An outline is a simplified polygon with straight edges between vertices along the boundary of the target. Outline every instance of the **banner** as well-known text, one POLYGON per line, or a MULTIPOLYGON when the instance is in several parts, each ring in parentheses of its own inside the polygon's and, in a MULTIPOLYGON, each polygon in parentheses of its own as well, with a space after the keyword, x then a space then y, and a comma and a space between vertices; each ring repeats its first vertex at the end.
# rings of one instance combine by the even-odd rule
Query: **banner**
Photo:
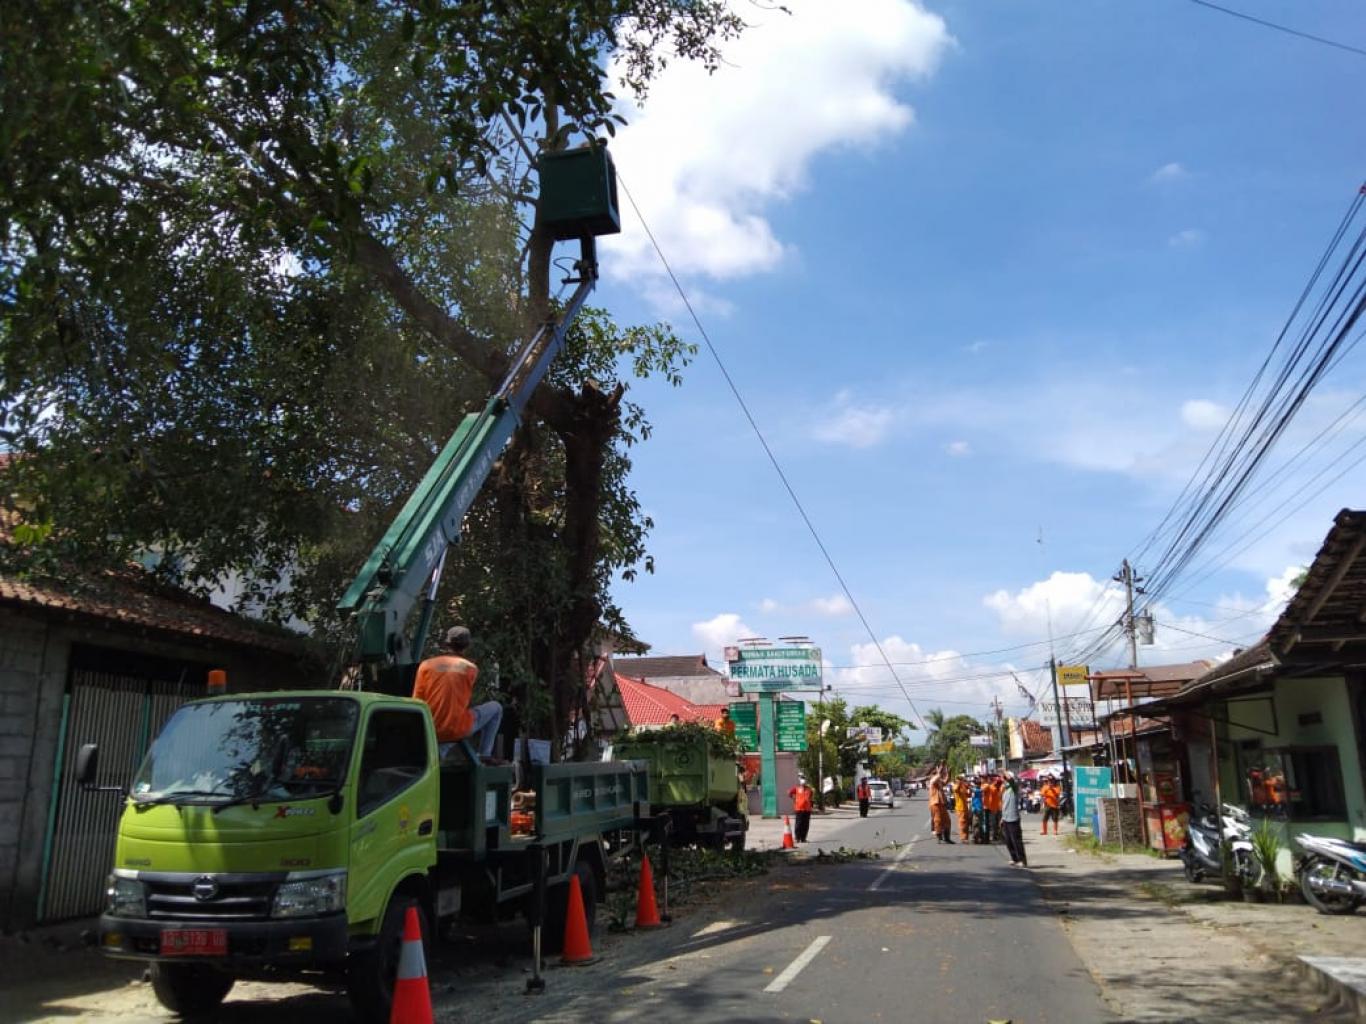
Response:
MULTIPOLYGON (((1060 699, 1064 707, 1064 724, 1070 724, 1071 727, 1094 728, 1095 722, 1090 696, 1085 697, 1064 697, 1060 699)), ((1051 697, 1040 699, 1037 704, 1038 720, 1042 725, 1051 727, 1059 724, 1058 705, 1051 697)))
POLYGON ((1088 679, 1089 673, 1088 667, 1084 665, 1060 665, 1056 667, 1057 682, 1060 687, 1077 686, 1084 686, 1089 685, 1088 679))

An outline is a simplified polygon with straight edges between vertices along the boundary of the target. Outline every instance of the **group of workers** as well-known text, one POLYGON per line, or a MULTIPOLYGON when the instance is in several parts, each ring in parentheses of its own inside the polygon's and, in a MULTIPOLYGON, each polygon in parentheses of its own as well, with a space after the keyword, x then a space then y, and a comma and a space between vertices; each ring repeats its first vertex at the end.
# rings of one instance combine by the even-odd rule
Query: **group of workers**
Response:
MULTIPOLYGON (((957 814, 960 842, 979 843, 1004 842, 1013 865, 1027 867, 1021 822, 1023 787, 1019 779, 1011 772, 953 776, 946 765, 939 764, 928 780, 931 828, 940 843, 953 844, 951 815, 957 814)), ((1044 781, 1040 791, 1044 813, 1042 834, 1046 834, 1050 820, 1057 835, 1063 789, 1056 780, 1049 778, 1044 781)))

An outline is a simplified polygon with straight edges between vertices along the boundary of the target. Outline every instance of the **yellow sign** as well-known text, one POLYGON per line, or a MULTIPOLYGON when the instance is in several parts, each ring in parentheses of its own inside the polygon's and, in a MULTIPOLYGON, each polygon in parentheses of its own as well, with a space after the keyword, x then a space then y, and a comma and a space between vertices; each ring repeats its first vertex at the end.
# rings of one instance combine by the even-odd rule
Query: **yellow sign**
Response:
POLYGON ((895 745, 892 741, 882 743, 872 744, 869 747, 870 754, 875 755, 885 754, 893 752, 895 745))
POLYGON ((1088 667, 1084 665, 1065 666, 1060 664, 1057 668, 1057 682, 1059 686, 1075 686, 1088 685, 1088 667))

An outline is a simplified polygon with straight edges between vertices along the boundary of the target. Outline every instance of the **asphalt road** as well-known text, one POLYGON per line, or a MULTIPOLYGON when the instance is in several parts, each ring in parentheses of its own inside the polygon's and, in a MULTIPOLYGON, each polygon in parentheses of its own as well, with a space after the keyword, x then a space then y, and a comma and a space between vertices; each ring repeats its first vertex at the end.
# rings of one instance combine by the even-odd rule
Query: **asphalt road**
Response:
POLYGON ((653 960, 589 983, 562 981, 563 971, 549 979, 556 996, 540 1010, 524 1002, 499 1019, 548 1022, 641 1020, 703 1022, 966 1022, 1011 1021, 1015 1024, 1104 1021, 1110 1017, 1100 995, 1026 870, 1011 868, 1001 847, 939 845, 925 828, 926 807, 923 798, 853 821, 821 845, 884 850, 880 859, 788 868, 729 905, 709 924, 673 933, 653 960))
MULTIPOLYGON (((821 839, 767 876, 718 887, 684 909, 670 929, 620 936, 598 935, 599 962, 583 968, 550 968, 544 995, 525 996, 523 982, 529 964, 523 930, 515 923, 473 932, 435 950, 429 973, 438 1022, 487 1024, 609 1024, 640 1021, 697 1024, 843 1022, 1090 1022, 1110 1019, 1100 996, 1028 872, 1010 867, 1001 847, 941 846, 928 833, 924 797, 874 811, 868 819, 822 820, 821 839), (842 847, 880 852, 877 859, 813 860, 812 853, 842 847)), ((0 1000, 0 1021, 90 1020, 145 1024, 170 1020, 132 966, 102 961, 92 949, 61 955, 68 972, 40 985, 18 985, 0 1000)), ((345 996, 296 984, 240 983, 215 1019, 224 1024, 321 1024, 351 1019, 345 996)))

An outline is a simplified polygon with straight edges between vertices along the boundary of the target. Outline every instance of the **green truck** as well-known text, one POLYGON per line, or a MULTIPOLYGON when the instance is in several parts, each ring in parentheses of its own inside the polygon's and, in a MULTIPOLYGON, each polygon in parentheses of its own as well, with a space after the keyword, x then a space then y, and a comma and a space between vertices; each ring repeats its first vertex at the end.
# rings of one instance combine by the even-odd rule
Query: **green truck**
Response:
POLYGON ((722 849, 728 844, 733 851, 745 849, 748 820, 747 798, 740 781, 739 766, 734 756, 699 731, 664 729, 639 732, 613 744, 613 756, 630 761, 642 761, 648 766, 651 802, 656 813, 668 816, 673 842, 722 849))
POLYGON ((363 1021, 387 1023, 405 914, 417 907, 428 938, 457 915, 487 920, 527 912, 535 938, 534 983, 539 980, 541 921, 551 941, 560 934, 570 877, 580 878, 589 922, 609 864, 651 827, 647 769, 630 763, 531 764, 514 800, 514 768, 483 763, 466 741, 441 760, 429 709, 408 697, 432 621, 441 573, 466 515, 598 278, 595 236, 619 230, 615 175, 605 144, 597 143, 539 156, 541 197, 536 230, 580 242, 571 297, 512 354, 505 378, 483 409, 464 418, 338 603, 356 626, 359 689, 223 695, 185 705, 167 722, 128 789, 96 786, 98 748, 83 746, 76 771, 83 786, 121 790, 126 797, 99 940, 107 955, 151 962, 155 993, 168 1008, 186 1014, 211 1013, 239 977, 257 973, 343 976, 363 1021))
MULTIPOLYGON (((301 691, 211 698, 182 706, 156 739, 133 782, 120 823, 107 910, 100 920, 100 947, 110 956, 151 962, 154 992, 167 1008, 190 1016, 212 1011, 240 977, 268 973, 343 977, 361 1019, 386 1023, 406 908, 416 906, 429 937, 459 915, 486 921, 539 910, 543 893, 549 935, 562 934, 568 879, 578 875, 590 923, 611 860, 628 852, 651 823, 646 767, 637 763, 568 763, 533 766, 531 828, 511 828, 514 768, 481 764, 465 744, 441 764, 430 712, 423 702, 364 692, 301 691)), ((83 782, 94 782, 98 749, 83 747, 78 768, 83 782)))

